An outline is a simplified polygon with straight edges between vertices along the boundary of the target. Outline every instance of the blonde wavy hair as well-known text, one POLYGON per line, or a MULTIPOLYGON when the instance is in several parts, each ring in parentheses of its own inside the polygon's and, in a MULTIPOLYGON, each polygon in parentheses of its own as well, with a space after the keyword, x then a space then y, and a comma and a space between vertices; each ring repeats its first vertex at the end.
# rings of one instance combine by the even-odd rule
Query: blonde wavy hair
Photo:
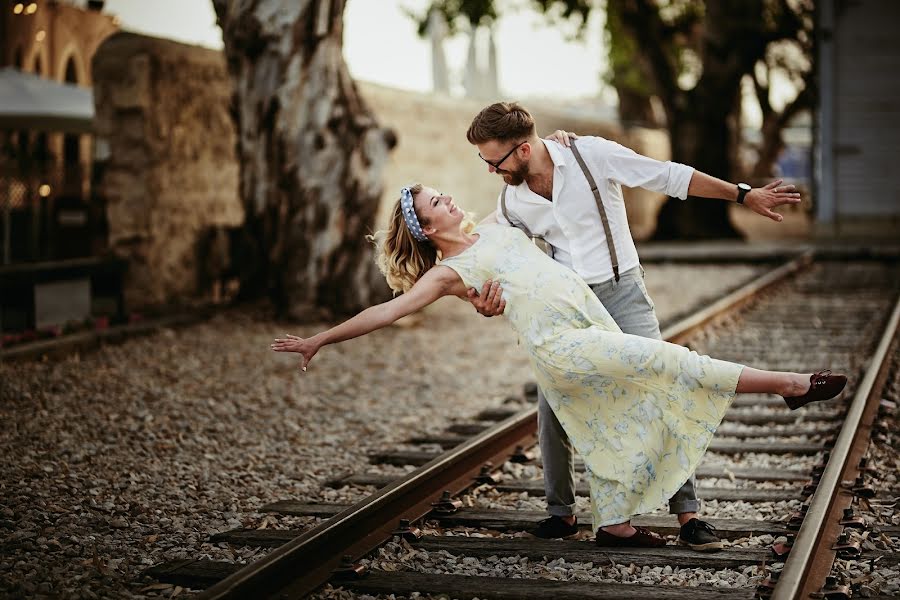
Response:
MULTIPOLYGON (((428 240, 416 241, 406 224, 401 209, 399 197, 392 210, 387 229, 378 231, 366 238, 376 245, 375 261, 379 269, 384 275, 389 286, 395 294, 409 291, 418 280, 440 260, 438 249, 428 240)), ((471 214, 465 212, 461 228, 468 233, 476 226, 471 214)), ((423 190, 423 185, 418 183, 408 187, 413 197, 423 190)), ((417 214, 422 227, 426 227, 430 222, 417 214)))

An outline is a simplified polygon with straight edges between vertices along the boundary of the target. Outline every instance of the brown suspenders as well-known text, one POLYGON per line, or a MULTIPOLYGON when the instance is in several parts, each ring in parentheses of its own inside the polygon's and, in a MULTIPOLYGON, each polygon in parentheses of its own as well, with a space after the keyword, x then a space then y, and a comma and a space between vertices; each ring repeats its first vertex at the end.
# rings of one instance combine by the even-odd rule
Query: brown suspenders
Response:
MULTIPOLYGON (((601 199, 600 193, 594 179, 576 146, 574 139, 571 144, 571 148, 578 163, 588 182, 595 199, 606 238, 611 260, 615 281, 619 282, 619 269, 617 256, 608 221, 605 209, 601 199)), ((508 214, 506 204, 506 194, 508 185, 504 185, 501 195, 501 210, 505 218, 511 223, 513 223, 508 214)), ((524 223, 513 224, 524 231, 528 237, 538 244, 537 240, 547 243, 541 236, 535 236, 524 223)), ((553 252, 547 252, 552 255, 553 252)))

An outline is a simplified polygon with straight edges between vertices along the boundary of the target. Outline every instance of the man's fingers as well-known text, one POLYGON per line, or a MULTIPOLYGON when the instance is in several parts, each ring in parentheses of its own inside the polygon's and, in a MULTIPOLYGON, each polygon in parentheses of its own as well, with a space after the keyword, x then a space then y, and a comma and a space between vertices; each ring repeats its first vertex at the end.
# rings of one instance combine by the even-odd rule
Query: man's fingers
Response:
POLYGON ((783 184, 783 179, 779 179, 775 181, 774 181, 769 184, 765 186, 765 189, 773 189, 780 185, 782 182, 783 184))
POLYGON ((485 295, 488 302, 492 301, 497 287, 497 282, 493 282, 487 287, 487 291, 485 295))

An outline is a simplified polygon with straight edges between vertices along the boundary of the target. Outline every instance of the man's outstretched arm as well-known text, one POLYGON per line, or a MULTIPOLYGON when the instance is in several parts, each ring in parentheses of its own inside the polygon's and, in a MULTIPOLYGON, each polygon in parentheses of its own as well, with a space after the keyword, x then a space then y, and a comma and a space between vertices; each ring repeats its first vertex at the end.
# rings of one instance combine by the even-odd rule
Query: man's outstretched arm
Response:
MULTIPOLYGON (((784 184, 782 180, 776 180, 761 188, 754 188, 747 192, 744 198, 744 204, 752 210, 775 221, 782 222, 783 216, 772 211, 781 206, 801 203, 801 197, 795 186, 791 184, 784 184)), ((695 196, 709 198, 718 198, 730 201, 736 201, 738 197, 738 190, 737 185, 711 176, 695 170, 691 178, 688 189, 688 196, 695 196)))

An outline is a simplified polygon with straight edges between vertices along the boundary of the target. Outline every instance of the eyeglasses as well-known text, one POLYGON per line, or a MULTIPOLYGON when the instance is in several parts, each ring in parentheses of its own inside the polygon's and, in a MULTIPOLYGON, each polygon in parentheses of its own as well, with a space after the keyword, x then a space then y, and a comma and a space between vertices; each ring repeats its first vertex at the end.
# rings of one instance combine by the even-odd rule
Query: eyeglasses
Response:
POLYGON ((478 155, 482 160, 491 166, 496 170, 499 170, 501 164, 520 146, 529 140, 523 140, 514 146, 509 152, 496 162, 493 162, 483 157, 479 151, 478 155))

